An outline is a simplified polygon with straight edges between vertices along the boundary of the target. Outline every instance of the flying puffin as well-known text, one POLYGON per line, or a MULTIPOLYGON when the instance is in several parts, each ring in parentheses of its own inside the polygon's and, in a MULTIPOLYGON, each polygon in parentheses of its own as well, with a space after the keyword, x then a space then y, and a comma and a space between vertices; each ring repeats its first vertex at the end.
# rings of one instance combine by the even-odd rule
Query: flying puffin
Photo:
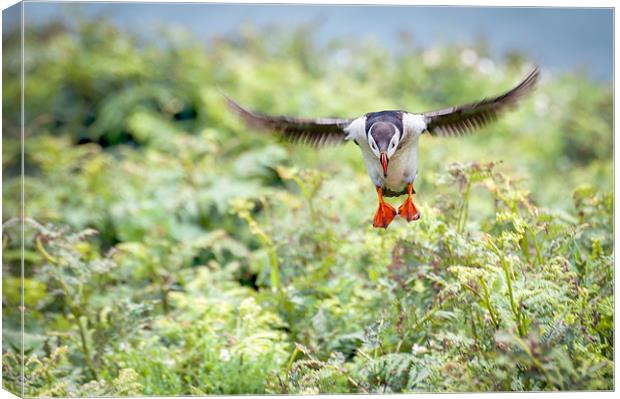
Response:
POLYGON ((532 91, 539 77, 539 69, 536 67, 515 87, 502 95, 463 105, 422 113, 413 113, 401 110, 388 110, 368 113, 353 119, 333 118, 302 118, 283 116, 274 116, 247 110, 225 95, 229 107, 251 128, 276 132, 289 141, 308 144, 316 148, 353 141, 360 148, 370 178, 376 188, 379 205, 373 220, 373 226, 379 228, 387 228, 397 214, 409 222, 420 219, 420 215, 413 202, 414 184, 418 169, 418 143, 420 135, 426 132, 434 136, 459 136, 481 127, 496 119, 502 112, 516 105, 520 98, 532 91), (406 194, 407 198, 397 211, 389 204, 385 202, 383 197, 393 197, 406 194))

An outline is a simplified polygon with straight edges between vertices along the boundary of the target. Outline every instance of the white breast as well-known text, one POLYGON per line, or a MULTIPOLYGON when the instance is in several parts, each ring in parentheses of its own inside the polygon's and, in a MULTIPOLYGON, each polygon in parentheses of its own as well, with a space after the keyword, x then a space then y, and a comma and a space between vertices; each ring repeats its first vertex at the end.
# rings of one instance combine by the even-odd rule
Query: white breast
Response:
MULTIPOLYGON (((416 177, 418 165, 418 137, 408 139, 404 144, 403 142, 403 147, 400 146, 390 161, 388 167, 388 176, 384 180, 384 186, 393 191, 401 191, 408 183, 412 183, 416 177)), ((379 165, 382 174, 382 169, 379 163, 375 156, 375 159, 379 165)))
POLYGON ((369 175, 373 183, 376 186, 387 188, 393 191, 402 191, 408 183, 412 183, 417 175, 418 157, 418 142, 420 134, 425 130, 426 126, 422 115, 418 115, 406 113, 403 116, 404 134, 398 149, 390 160, 388 167, 388 174, 387 178, 383 178, 383 170, 378 158, 373 153, 368 144, 365 133, 365 129, 366 117, 361 117, 355 120, 345 129, 347 133, 347 139, 355 139, 359 145, 369 175))

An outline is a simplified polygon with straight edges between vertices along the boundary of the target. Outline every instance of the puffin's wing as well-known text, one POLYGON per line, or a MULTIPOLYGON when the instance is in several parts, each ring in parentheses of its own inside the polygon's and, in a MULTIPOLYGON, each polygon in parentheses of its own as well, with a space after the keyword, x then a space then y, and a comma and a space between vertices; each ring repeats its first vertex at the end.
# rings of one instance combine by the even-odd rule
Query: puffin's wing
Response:
POLYGON ((247 110, 231 99, 225 96, 230 109, 243 119, 246 124, 253 128, 278 132, 282 137, 291 142, 308 144, 316 148, 329 145, 344 143, 346 135, 344 130, 354 119, 326 118, 321 118, 317 119, 309 118, 300 118, 284 116, 272 116, 247 110))
POLYGON ((500 113, 511 107, 515 106, 520 98, 532 91, 539 77, 539 69, 536 67, 524 80, 511 90, 499 96, 478 102, 440 110, 429 112, 422 114, 425 118, 426 125, 426 129, 431 135, 446 136, 455 136, 464 134, 486 125, 497 118, 500 113))

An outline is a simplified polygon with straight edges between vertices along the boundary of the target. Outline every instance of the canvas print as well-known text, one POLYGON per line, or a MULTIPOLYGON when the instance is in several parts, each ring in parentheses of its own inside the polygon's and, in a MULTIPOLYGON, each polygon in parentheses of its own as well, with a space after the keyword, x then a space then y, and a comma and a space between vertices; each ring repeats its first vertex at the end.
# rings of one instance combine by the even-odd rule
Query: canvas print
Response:
POLYGON ((510 7, 78 2, 22 2, 3 11, 2 174, 2 389, 26 397, 145 396, 273 394, 362 394, 538 391, 606 391, 614 389, 613 122, 613 8, 510 7))

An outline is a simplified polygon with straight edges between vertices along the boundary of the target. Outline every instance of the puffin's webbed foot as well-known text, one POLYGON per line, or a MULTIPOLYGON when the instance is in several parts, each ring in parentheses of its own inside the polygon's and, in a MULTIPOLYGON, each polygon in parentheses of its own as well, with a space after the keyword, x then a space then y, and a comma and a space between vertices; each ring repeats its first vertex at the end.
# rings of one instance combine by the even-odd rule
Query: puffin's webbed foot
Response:
POLYGON ((398 212, 401 217, 405 219, 409 222, 420 219, 420 215, 412 200, 412 194, 414 191, 412 184, 407 185, 408 195, 405 201, 399 208, 398 212))
POLYGON ((399 208, 398 212, 400 217, 404 218, 409 222, 420 219, 420 215, 411 198, 412 197, 408 197, 405 201, 399 208))
POLYGON ((378 228, 387 228, 392 221, 396 215, 396 210, 389 204, 380 200, 379 206, 373 220, 373 227, 378 228))
POLYGON ((392 221, 396 215, 396 210, 389 204, 383 201, 382 187, 376 187, 377 195, 378 193, 379 204, 378 208, 373 220, 373 227, 378 228, 387 228, 392 221))

